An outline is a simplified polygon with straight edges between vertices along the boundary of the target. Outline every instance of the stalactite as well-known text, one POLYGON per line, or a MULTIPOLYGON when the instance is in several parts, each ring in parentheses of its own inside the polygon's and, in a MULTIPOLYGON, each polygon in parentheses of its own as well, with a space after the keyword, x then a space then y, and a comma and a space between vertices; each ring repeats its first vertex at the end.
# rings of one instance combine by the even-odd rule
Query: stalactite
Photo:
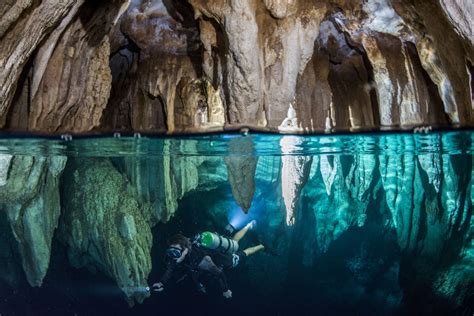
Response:
POLYGON ((231 186, 233 195, 236 201, 242 208, 245 213, 247 213, 251 206, 255 191, 255 175, 258 158, 254 152, 254 147, 252 138, 251 137, 232 139, 229 143, 229 156, 223 157, 228 171, 228 179, 231 186))

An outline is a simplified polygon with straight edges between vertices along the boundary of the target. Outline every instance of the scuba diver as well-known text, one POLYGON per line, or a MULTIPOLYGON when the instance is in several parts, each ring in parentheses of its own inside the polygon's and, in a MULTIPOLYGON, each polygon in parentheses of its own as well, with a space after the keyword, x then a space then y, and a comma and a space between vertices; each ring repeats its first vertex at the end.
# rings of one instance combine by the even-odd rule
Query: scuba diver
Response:
POLYGON ((238 242, 244 237, 247 232, 255 227, 256 221, 252 221, 234 235, 231 239, 211 232, 205 232, 197 235, 192 242, 187 238, 180 234, 174 235, 168 242, 168 248, 166 251, 166 257, 169 258, 165 272, 158 283, 153 284, 153 290, 159 292, 163 291, 164 287, 171 278, 175 276, 189 275, 201 293, 206 293, 205 287, 200 282, 199 277, 202 273, 206 273, 216 279, 225 298, 232 298, 232 293, 227 284, 226 278, 223 269, 234 268, 249 256, 266 248, 261 244, 242 250, 238 249, 238 242))

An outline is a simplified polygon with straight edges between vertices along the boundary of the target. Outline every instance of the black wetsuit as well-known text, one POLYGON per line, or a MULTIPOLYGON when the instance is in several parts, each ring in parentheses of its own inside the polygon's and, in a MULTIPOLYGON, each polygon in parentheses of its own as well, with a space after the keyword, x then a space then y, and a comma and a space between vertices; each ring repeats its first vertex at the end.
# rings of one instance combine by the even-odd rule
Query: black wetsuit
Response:
POLYGON ((226 254, 213 250, 192 245, 191 249, 182 262, 178 263, 174 260, 170 260, 167 265, 167 267, 160 281, 162 284, 166 284, 173 276, 186 274, 190 275, 194 282, 198 285, 200 284, 198 279, 200 274, 206 272, 216 279, 220 287, 223 292, 229 290, 223 269, 235 267, 245 259, 246 255, 242 250, 234 254, 226 254), (206 260, 205 257, 210 257, 211 260, 206 260))

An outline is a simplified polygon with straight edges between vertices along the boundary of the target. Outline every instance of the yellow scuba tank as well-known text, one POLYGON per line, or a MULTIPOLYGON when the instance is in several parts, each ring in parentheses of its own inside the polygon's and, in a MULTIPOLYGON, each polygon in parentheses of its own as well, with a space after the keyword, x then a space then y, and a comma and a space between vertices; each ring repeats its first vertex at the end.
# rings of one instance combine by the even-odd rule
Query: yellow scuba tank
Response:
POLYGON ((237 241, 226 237, 224 237, 218 234, 206 231, 202 233, 198 234, 196 241, 199 246, 219 251, 225 253, 232 254, 238 251, 239 246, 237 241))

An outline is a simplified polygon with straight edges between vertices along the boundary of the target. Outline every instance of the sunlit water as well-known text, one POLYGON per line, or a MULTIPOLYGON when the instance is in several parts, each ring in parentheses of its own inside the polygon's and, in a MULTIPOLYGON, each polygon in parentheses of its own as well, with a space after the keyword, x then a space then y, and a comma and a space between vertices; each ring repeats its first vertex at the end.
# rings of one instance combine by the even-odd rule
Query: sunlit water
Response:
POLYGON ((165 138, 129 137, 77 138, 67 142, 59 139, 4 138, 0 140, 0 201, 0 266, 0 315, 183 314, 192 311, 193 315, 225 314, 320 315, 358 314, 362 315, 445 314, 473 315, 474 250, 472 239, 474 192, 472 188, 474 133, 466 131, 423 134, 343 135, 338 136, 222 135, 165 138), (140 294, 144 287, 158 281, 166 266, 163 259, 167 238, 178 232, 191 236, 206 230, 224 233, 228 222, 238 229, 254 218, 258 226, 240 242, 241 249, 263 242, 268 250, 252 255, 244 264, 225 272, 234 298, 225 300, 212 279, 204 279, 208 294, 199 294, 189 278, 168 284, 164 293, 140 294), (134 276, 150 257, 151 268, 139 283, 134 276), (44 271, 41 287, 31 287, 33 275, 40 275, 44 271), (42 212, 50 214, 57 207, 57 216, 45 221, 42 212), (44 235, 46 231, 54 232, 51 244, 44 235), (47 264, 32 272, 38 260, 47 264), (130 275, 119 273, 122 262, 130 275), (60 173, 56 182, 49 179, 60 173), (20 171, 29 167, 27 176, 20 171), (17 194, 23 189, 31 194, 17 194), (241 208, 250 208, 246 215, 241 208))

